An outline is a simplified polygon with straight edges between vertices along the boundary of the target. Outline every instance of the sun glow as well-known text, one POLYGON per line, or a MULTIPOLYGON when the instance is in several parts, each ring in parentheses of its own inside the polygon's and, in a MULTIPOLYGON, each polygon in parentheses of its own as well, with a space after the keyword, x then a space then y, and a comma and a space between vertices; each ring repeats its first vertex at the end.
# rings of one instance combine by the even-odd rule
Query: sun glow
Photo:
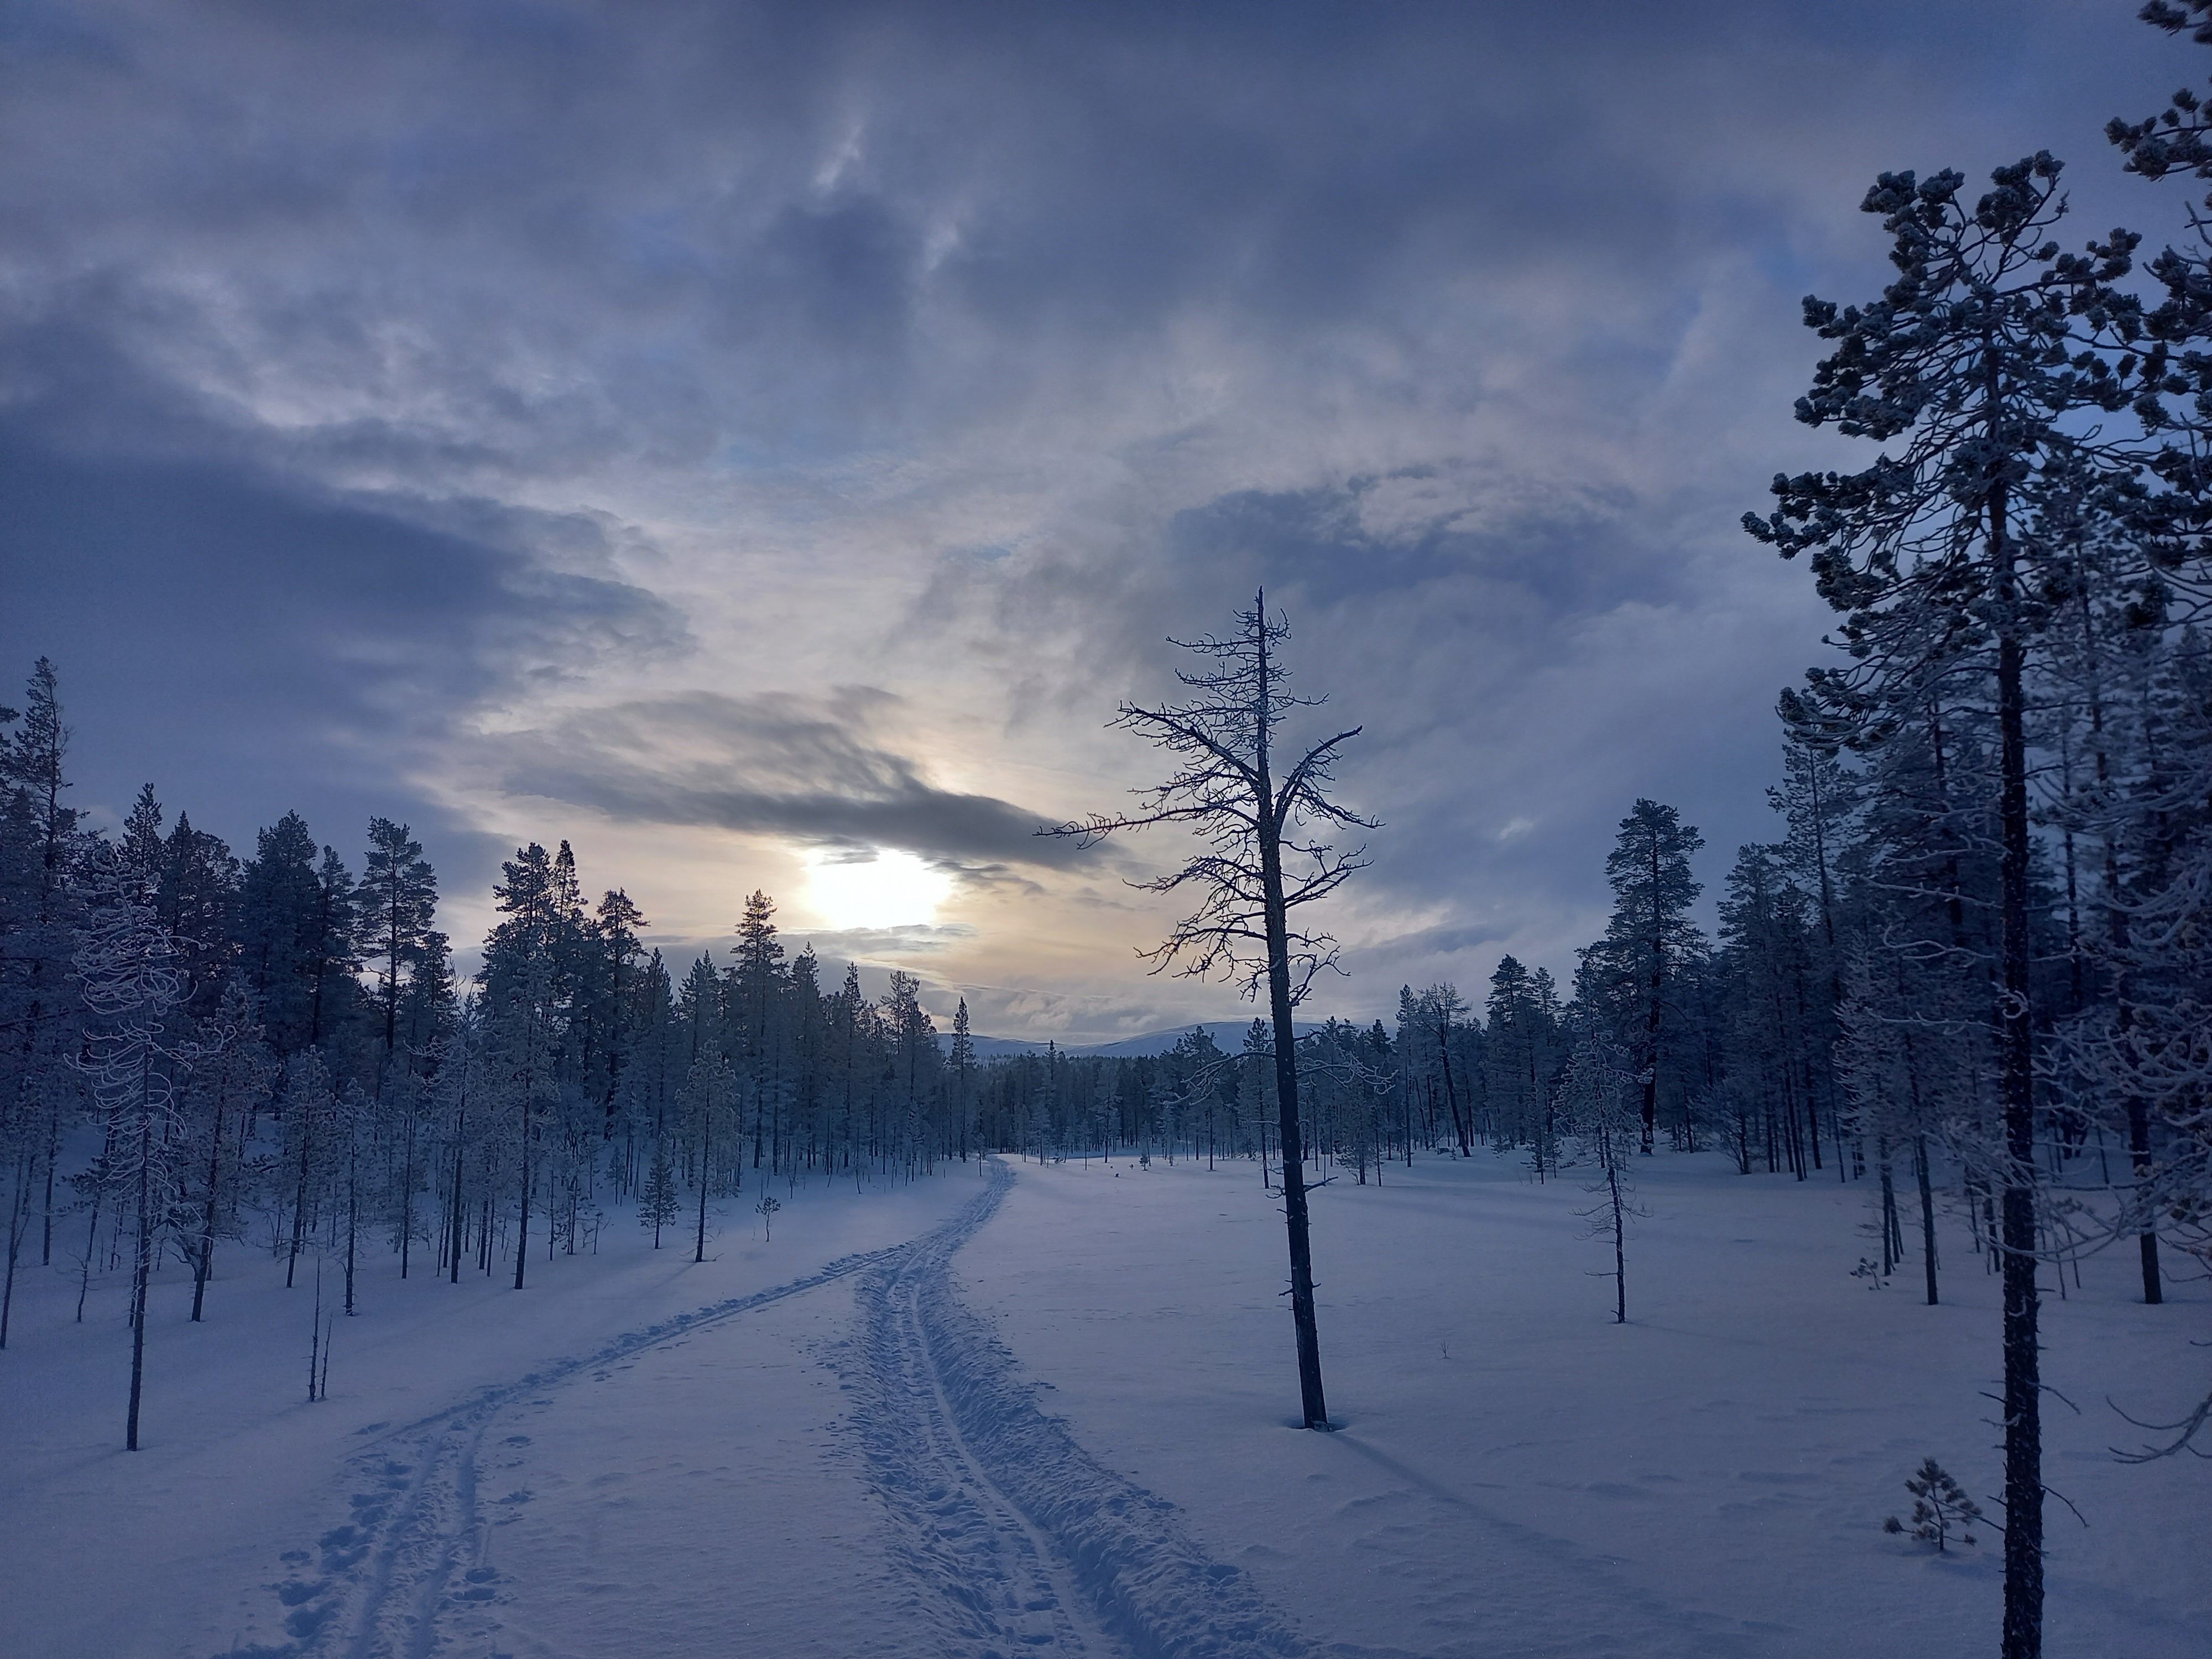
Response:
POLYGON ((899 849, 878 848, 863 852, 815 850, 806 855, 808 905, 829 928, 837 931, 878 929, 931 924, 952 889, 951 878, 913 854, 899 849))

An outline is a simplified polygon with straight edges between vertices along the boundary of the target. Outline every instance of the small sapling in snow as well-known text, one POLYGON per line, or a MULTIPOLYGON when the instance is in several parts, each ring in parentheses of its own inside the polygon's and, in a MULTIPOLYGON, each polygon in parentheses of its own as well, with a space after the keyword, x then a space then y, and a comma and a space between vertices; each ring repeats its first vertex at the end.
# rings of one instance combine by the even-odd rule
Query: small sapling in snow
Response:
POLYGON ((1948 1541, 1954 1533, 1966 1544, 1978 1542, 1966 1526, 1982 1518, 1982 1511, 1952 1477, 1931 1457, 1927 1457, 1917 1473, 1904 1484, 1916 1500, 1909 1523, 1893 1515, 1884 1520, 1883 1531, 1894 1534, 1908 1534, 1920 1540, 1935 1543, 1939 1553, 1946 1553, 1948 1541))
POLYGON ((657 1145, 650 1171, 641 1189, 639 1218, 641 1225, 653 1231, 654 1249, 660 1248, 662 1229, 676 1221, 681 1206, 674 1168, 665 1142, 657 1145))
POLYGON ((763 1196, 752 1208, 763 1218, 764 1242, 772 1237, 772 1218, 782 1206, 780 1201, 770 1196, 763 1196))

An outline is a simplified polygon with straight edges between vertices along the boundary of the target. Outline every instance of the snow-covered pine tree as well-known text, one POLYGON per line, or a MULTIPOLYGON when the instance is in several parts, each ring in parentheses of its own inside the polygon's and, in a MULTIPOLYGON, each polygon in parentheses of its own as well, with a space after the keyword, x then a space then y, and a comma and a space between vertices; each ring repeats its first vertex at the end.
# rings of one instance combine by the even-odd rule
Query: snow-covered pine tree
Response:
MULTIPOLYGON (((602 1038, 603 1059, 592 1081, 603 1109, 605 1133, 613 1134, 619 1115, 617 1100, 636 1042, 639 1028, 639 963, 645 952, 637 931, 647 925, 646 916, 623 889, 605 890, 594 913, 594 933, 602 953, 604 972, 599 982, 602 1010, 594 1021, 602 1038)), ((630 1176, 626 1161, 622 1167, 622 1189, 627 1191, 630 1176)))
POLYGON ((427 951, 439 898, 435 873, 408 826, 376 816, 368 828, 368 848, 358 896, 361 947, 375 977, 372 1001, 380 1019, 383 1049, 387 1060, 396 1053, 400 1037, 400 1014, 404 980, 427 951))
MULTIPOLYGON (((1640 798, 1620 823, 1615 847, 1607 858, 1606 874, 1616 900, 1602 947, 1612 972, 1620 976, 1634 1016, 1627 1046, 1641 1089, 1641 1151, 1650 1153, 1654 1145, 1663 1071, 1669 1062, 1668 1018, 1687 965, 1703 956, 1705 942, 1688 915, 1702 889, 1691 875, 1689 860, 1705 844, 1697 830, 1683 824, 1675 808, 1640 798)), ((1686 1150, 1695 1146, 1685 1091, 1684 1109, 1677 1140, 1686 1150)))
POLYGON ((255 857, 244 866, 234 913, 241 969, 257 1000, 258 1015, 273 1049, 286 1059, 309 1045, 313 994, 319 978, 318 915, 323 894, 315 870, 316 843, 303 817, 289 811, 273 826, 258 831, 255 857))
POLYGON ((509 1153, 516 1224, 514 1289, 524 1289, 534 1198, 547 1176, 546 1141, 549 1123, 558 1135, 565 1042, 574 1004, 574 967, 583 951, 574 934, 583 912, 566 842, 558 860, 533 842, 502 864, 502 880, 493 890, 501 917, 488 938, 479 980, 484 1006, 483 1036, 495 1115, 488 1122, 498 1125, 509 1153))
POLYGON ((750 1107, 751 1167, 761 1168, 765 1141, 774 1133, 769 1120, 781 1106, 784 1048, 782 1028, 787 972, 783 964, 785 951, 773 919, 776 906, 765 892, 757 889, 749 896, 738 923, 726 1004, 730 1018, 731 1059, 746 1103, 750 1107))
POLYGON ((1770 1140, 1778 1137, 1790 1172, 1801 1182, 1820 1164, 1821 1098, 1828 1081, 1827 981, 1814 903, 1785 876, 1780 848, 1753 843, 1741 848, 1719 908, 1722 953, 1715 969, 1727 988, 1728 1029, 1718 1034, 1732 1077, 1747 1085, 1754 1097, 1771 1105, 1778 1103, 1778 1123, 1767 1125, 1770 1140))
POLYGON ((1540 1182, 1555 1161, 1553 1085, 1559 1067, 1559 1010, 1556 992, 1547 970, 1531 971, 1510 954, 1502 957, 1490 981, 1484 1045, 1485 1093, 1492 1110, 1516 1142, 1531 1146, 1531 1168, 1540 1182))
POLYGON ((169 1028, 185 992, 176 943, 159 922, 143 878, 112 855, 94 876, 94 901, 74 963, 90 1017, 77 1064, 86 1072, 106 1136, 98 1176, 105 1188, 133 1218, 133 1247, 130 1318, 132 1338, 125 1449, 139 1448, 149 1290, 157 1251, 174 1218, 170 1211, 178 1188, 177 1153, 187 1134, 175 1101, 177 1078, 189 1065, 190 1051, 169 1028))
POLYGON ((1990 191, 1969 205, 1961 174, 1883 173, 1861 205, 1882 216, 1898 276, 1874 303, 1849 308, 1808 298, 1805 322, 1836 347, 1796 408, 1800 421, 1878 442, 1904 438, 1902 455, 1884 453, 1863 471, 1777 477, 1771 515, 1746 514, 1746 528, 1787 557, 1809 552, 1821 592, 1847 618, 1838 632, 1851 665, 1814 673, 1810 698, 1832 723, 1865 732, 1924 708, 1938 673, 1988 708, 1996 727, 1990 808, 2001 850, 1997 990, 1994 1007, 2003 1132, 2006 1584, 2002 1637, 2004 1659, 2036 1659, 2041 1650, 2043 1586, 2035 1077, 2027 741, 2027 653, 2048 617, 2018 531, 2020 485, 2057 456, 2083 457, 2096 438, 2066 418, 2075 411, 2126 409, 2132 393, 2114 368, 2115 331, 2131 334, 2139 307, 2110 285, 2128 271, 2136 239, 2124 232, 2086 257, 2062 255, 2051 234, 2063 210, 2057 161, 2044 152, 1995 171, 1990 191))
POLYGON ((976 1064, 967 1005, 963 996, 958 1000, 954 1017, 951 1049, 946 1057, 946 1071, 952 1092, 951 1104, 957 1126, 958 1155, 964 1164, 969 1154, 969 1138, 972 1127, 974 1074, 976 1064))

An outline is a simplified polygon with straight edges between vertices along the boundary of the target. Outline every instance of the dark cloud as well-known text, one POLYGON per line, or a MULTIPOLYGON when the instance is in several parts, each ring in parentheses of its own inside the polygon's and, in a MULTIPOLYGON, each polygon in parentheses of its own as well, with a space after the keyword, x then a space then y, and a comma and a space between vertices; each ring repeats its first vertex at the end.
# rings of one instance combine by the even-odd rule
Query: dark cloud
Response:
POLYGON ((854 688, 824 703, 778 693, 743 699, 704 693, 580 710, 544 727, 497 739, 492 746, 509 790, 586 806, 622 821, 708 827, 854 848, 897 847, 939 862, 949 872, 984 883, 1004 882, 1006 865, 1065 866, 1084 857, 1072 842, 1037 836, 1047 817, 994 797, 945 791, 928 783, 921 762, 884 745, 867 732, 868 714, 893 699, 870 690, 854 688))
POLYGON ((572 682, 607 661, 678 658, 688 647, 684 617, 648 592, 602 573, 605 527, 589 516, 547 514, 495 502, 341 489, 237 453, 236 441, 183 397, 126 374, 95 349, 69 356, 71 331, 19 333, 6 366, 13 406, 0 406, 0 651, 20 669, 40 654, 54 659, 76 729, 80 802, 112 809, 149 780, 169 805, 247 848, 254 828, 299 807, 324 837, 349 847, 372 812, 412 818, 465 881, 483 874, 497 846, 425 800, 407 775, 459 720, 485 701, 572 682))

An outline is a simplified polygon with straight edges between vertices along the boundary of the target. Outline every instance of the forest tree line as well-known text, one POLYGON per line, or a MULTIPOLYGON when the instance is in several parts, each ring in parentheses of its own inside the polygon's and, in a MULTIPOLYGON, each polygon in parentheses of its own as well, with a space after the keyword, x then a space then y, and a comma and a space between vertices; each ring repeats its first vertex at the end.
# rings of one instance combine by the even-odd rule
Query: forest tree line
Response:
MULTIPOLYGON (((1233 1053, 1197 1028, 1161 1055, 1129 1058, 1044 1050, 979 1060, 963 1001, 942 1033, 908 974, 871 999, 851 963, 829 981, 811 946, 787 953, 768 895, 751 895, 725 952, 672 966, 641 939, 647 921, 619 887, 587 902, 569 844, 525 846, 504 864, 478 973, 456 981, 434 872, 406 825, 373 818, 356 862, 287 813, 243 857, 143 790, 118 836, 92 833, 68 804, 67 732, 52 665, 41 660, 8 728, 0 896, 6 983, 9 1254, 0 1339, 22 1266, 64 1267, 83 1287, 139 1260, 189 1269, 196 1317, 220 1247, 252 1238, 295 1267, 309 1249, 342 1263, 347 1307, 371 1251, 407 1275, 501 1271, 526 1284, 531 1252, 577 1251, 619 1209, 704 1248, 708 1205, 772 1181, 910 1174, 982 1152, 1252 1161, 1266 1180, 1276 1106, 1269 1028, 1259 1020, 1233 1053)), ((1394 1021, 1323 1020, 1300 1041, 1304 1140, 1319 1161, 1364 1184, 1419 1153, 1518 1155, 1531 1179, 1553 1179, 1588 1139, 1594 1100, 1626 1098, 1642 1149, 1720 1150, 1741 1170, 1878 1182, 1883 1271, 1906 1260, 1906 1220, 1933 1295, 1936 1208, 1957 1208, 1978 1248, 1993 1231, 1995 833, 1969 810, 1990 743, 1963 696, 1855 754, 1790 727, 1774 840, 1738 850, 1709 936, 1697 923, 1699 835, 1666 805, 1637 801, 1606 864, 1615 908, 1566 987, 1507 955, 1474 1007, 1450 982, 1401 989, 1394 1021)), ((2197 874, 2212 769, 2212 691, 2197 634, 2116 620, 2086 582, 2038 701, 2037 1018, 2052 1057, 2041 1075, 2045 1173, 2057 1186, 2124 1199, 2156 1300, 2160 1225, 2202 1259, 2203 1131, 2191 1093, 2113 1086, 2116 1042, 2148 1042, 2199 988, 2191 932, 2135 921, 2197 874)), ((2111 1208, 2053 1212, 2054 1232, 2111 1226, 2111 1208)))

